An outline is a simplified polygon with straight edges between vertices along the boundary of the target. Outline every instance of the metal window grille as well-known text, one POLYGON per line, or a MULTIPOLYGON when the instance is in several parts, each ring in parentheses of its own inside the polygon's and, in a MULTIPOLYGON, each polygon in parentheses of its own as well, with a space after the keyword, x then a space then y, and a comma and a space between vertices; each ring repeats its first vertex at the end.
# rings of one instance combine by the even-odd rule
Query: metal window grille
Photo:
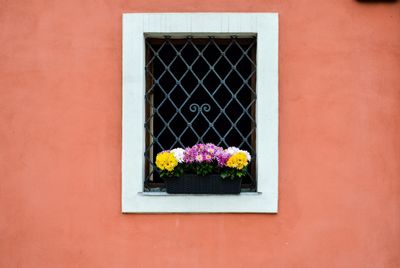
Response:
POLYGON ((176 147, 187 147, 199 142, 205 143, 211 142, 223 147, 236 146, 249 151, 253 158, 247 175, 242 184, 242 191, 256 191, 256 120, 255 115, 256 93, 255 87, 256 79, 256 37, 248 38, 241 38, 234 36, 227 38, 193 38, 189 36, 185 38, 175 39, 167 36, 163 38, 146 38, 146 89, 145 96, 146 108, 145 129, 146 135, 145 158, 145 191, 162 190, 163 184, 155 167, 155 157, 158 152, 176 147))

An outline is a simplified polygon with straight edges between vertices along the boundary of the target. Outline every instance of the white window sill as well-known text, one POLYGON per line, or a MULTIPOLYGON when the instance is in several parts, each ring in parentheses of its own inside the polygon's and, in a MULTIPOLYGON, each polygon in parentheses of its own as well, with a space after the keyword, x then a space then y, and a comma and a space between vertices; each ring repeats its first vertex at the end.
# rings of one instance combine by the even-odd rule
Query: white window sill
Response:
POLYGON ((140 192, 124 194, 126 202, 123 202, 122 213, 277 213, 277 194, 272 191, 262 193, 256 192, 242 193, 238 195, 209 195, 187 194, 170 194, 163 192, 140 192))
POLYGON ((252 195, 260 195, 263 193, 259 192, 242 192, 239 194, 216 194, 169 194, 166 192, 138 192, 138 195, 145 196, 161 196, 165 197, 166 196, 170 197, 179 196, 233 196, 252 195))

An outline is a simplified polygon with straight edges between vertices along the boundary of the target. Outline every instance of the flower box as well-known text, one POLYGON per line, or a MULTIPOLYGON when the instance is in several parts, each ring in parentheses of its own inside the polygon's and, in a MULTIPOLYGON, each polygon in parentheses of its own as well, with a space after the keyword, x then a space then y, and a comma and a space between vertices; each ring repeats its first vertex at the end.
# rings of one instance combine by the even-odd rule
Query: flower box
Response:
POLYGON ((166 185, 166 189, 167 193, 172 194, 239 194, 241 190, 241 179, 236 178, 234 179, 222 179, 220 175, 214 174, 203 176, 192 174, 186 174, 179 177, 171 177, 165 179, 166 185))
POLYGON ((190 147, 184 148, 177 148, 170 150, 165 150, 157 154, 156 159, 156 163, 157 171, 160 172, 160 176, 165 179, 167 193, 174 194, 239 194, 241 189, 241 180, 247 173, 247 167, 251 159, 249 152, 240 149, 236 147, 223 148, 211 143, 204 144, 200 143, 190 147))

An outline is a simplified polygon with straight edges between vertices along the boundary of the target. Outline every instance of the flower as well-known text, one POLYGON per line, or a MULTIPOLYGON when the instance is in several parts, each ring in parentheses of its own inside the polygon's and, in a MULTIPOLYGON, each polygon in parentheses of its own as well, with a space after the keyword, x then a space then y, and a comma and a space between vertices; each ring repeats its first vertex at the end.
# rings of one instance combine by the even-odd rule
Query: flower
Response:
POLYGON ((183 158, 184 162, 188 164, 195 162, 197 154, 197 150, 194 146, 191 148, 189 147, 185 149, 185 150, 183 158))
POLYGON ((161 170, 166 170, 170 172, 174 170, 174 168, 178 165, 178 161, 175 157, 173 153, 168 151, 165 151, 158 154, 157 153, 156 160, 156 166, 161 170))
POLYGON ((176 148, 172 150, 171 151, 171 152, 177 160, 179 163, 183 163, 184 161, 184 156, 185 150, 182 148, 176 148))
POLYGON ((161 172, 161 176, 166 177, 179 176, 179 174, 186 172, 194 172, 199 175, 203 176, 215 172, 227 173, 232 177, 240 177, 245 173, 245 169, 251 160, 251 156, 249 152, 235 147, 229 147, 225 149, 212 143, 199 143, 190 147, 184 148, 175 148, 171 150, 161 152, 157 154, 155 163, 157 167, 161 172))
POLYGON ((241 152, 239 151, 231 156, 226 163, 227 166, 231 168, 235 168, 236 169, 241 170, 248 165, 248 163, 247 156, 245 152, 241 152))
POLYGON ((206 162, 210 163, 215 160, 217 160, 216 155, 217 151, 222 149, 221 147, 217 147, 216 145, 211 143, 203 144, 199 143, 191 147, 189 147, 185 149, 183 159, 185 163, 189 164, 194 162, 201 163, 205 161, 206 162))
POLYGON ((203 162, 203 156, 200 154, 195 157, 196 161, 196 162, 200 163, 203 162))
POLYGON ((238 152, 240 149, 236 147, 229 147, 225 150, 231 155, 232 155, 238 152))
POLYGON ((227 152, 232 155, 239 152, 243 152, 246 156, 248 162, 252 161, 251 160, 251 156, 249 152, 244 150, 242 150, 236 147, 230 147, 226 149, 227 152))
POLYGON ((218 164, 220 167, 224 167, 225 166, 227 161, 231 156, 225 149, 224 151, 221 147, 221 149, 217 150, 215 156, 216 154, 216 159, 218 164))
POLYGON ((212 156, 210 154, 206 154, 205 157, 204 157, 207 162, 211 162, 212 160, 212 156))
POLYGON ((249 162, 251 161, 251 156, 249 152, 244 150, 240 150, 239 152, 241 152, 245 153, 248 163, 249 162))

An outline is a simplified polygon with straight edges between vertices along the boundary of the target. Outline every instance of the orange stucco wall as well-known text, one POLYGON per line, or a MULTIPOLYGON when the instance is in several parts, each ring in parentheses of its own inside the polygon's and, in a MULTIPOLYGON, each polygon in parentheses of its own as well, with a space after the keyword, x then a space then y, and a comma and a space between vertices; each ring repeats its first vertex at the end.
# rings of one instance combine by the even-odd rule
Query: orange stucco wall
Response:
POLYGON ((193 1, 129 0, 117 1, 95 0, 20 1, 0 0, 0 267, 285 267, 400 267, 400 3, 362 3, 352 0, 299 0, 293 1, 239 0, 193 1), (279 213, 275 215, 121 215, 121 13, 126 12, 174 12, 197 11, 280 12, 280 120, 279 213))

